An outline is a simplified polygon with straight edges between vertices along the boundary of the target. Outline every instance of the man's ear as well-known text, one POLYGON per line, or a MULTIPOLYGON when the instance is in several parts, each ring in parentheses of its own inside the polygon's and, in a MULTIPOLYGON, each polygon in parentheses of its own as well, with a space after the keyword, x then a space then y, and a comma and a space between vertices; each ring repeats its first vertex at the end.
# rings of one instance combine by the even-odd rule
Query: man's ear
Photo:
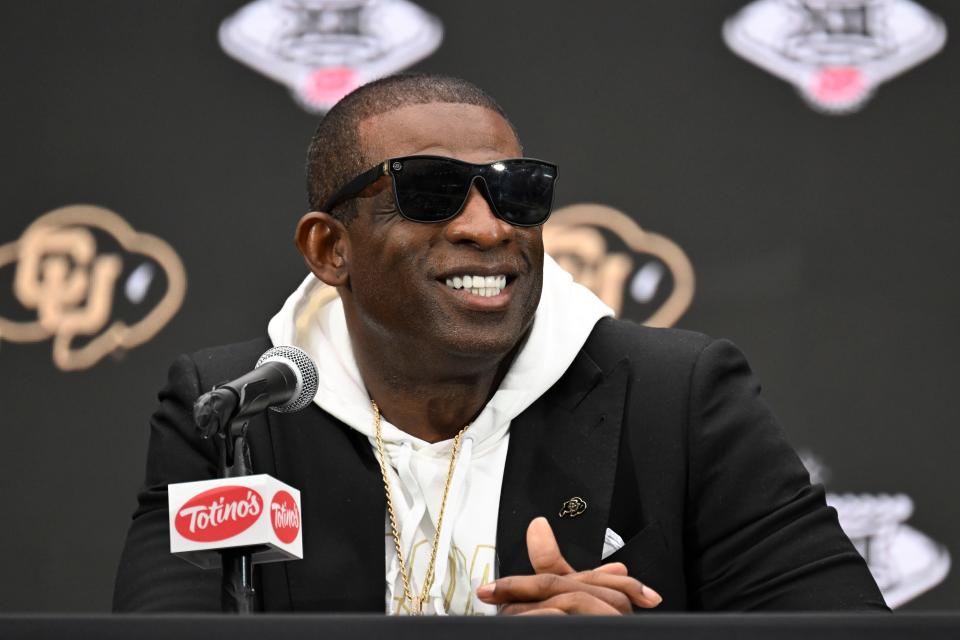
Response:
POLYGON ((323 282, 331 286, 339 287, 348 284, 348 272, 347 268, 349 248, 346 228, 341 221, 324 212, 309 212, 301 218, 296 228, 294 240, 300 252, 313 273, 323 282))

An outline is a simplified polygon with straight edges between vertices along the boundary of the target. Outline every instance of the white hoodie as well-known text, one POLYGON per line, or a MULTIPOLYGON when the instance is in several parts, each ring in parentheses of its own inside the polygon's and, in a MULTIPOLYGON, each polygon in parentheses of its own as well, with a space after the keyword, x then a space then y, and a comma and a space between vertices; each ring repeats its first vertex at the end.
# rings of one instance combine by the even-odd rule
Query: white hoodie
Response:
MULTIPOLYGON (((591 292, 577 283, 549 257, 545 256, 543 290, 530 335, 492 398, 464 433, 448 496, 435 567, 435 579, 423 611, 429 614, 496 614, 496 607, 477 600, 474 589, 498 576, 495 544, 500 494, 511 421, 550 388, 569 367, 598 320, 614 313, 591 292)), ((291 344, 304 350, 318 365, 319 383, 314 402, 330 414, 367 436, 377 457, 370 400, 353 354, 341 301, 335 291, 310 274, 268 324, 268 333, 273 345, 291 344)), ((383 419, 382 431, 394 504, 406 564, 413 567, 410 582, 411 594, 419 595, 430 554, 452 448, 452 440, 432 443, 411 436, 383 419)), ((409 613, 403 601, 403 587, 389 522, 385 515, 386 613, 409 613)))

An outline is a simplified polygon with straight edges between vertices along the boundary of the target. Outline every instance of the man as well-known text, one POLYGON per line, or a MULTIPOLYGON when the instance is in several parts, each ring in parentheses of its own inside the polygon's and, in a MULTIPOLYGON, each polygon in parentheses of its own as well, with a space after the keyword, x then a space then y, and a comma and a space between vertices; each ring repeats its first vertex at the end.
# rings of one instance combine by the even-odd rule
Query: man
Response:
POLYGON ((166 484, 213 477, 214 450, 197 436, 189 409, 199 393, 249 370, 269 344, 297 344, 318 362, 320 383, 314 405, 299 414, 269 414, 250 423, 254 471, 272 474, 302 491, 305 560, 259 567, 259 596, 264 610, 373 611, 396 613, 626 613, 634 610, 883 609, 885 604, 868 572, 758 395, 759 387, 740 353, 730 343, 687 332, 650 329, 611 319, 609 309, 544 256, 540 228, 549 213, 557 170, 551 163, 524 158, 516 132, 494 100, 468 82, 440 76, 396 76, 364 86, 340 102, 319 124, 309 152, 308 177, 311 211, 301 219, 294 238, 312 273, 268 325, 269 338, 200 352, 175 362, 153 421, 146 481, 119 568, 114 606, 119 610, 216 610, 219 577, 193 568, 167 552, 166 484))

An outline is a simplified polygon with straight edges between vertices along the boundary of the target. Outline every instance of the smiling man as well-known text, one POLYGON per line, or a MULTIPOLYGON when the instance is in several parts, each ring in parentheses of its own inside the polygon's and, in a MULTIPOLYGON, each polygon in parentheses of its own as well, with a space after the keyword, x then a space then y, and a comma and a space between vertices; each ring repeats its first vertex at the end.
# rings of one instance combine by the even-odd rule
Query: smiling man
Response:
POLYGON ((333 611, 445 614, 628 613, 635 610, 884 609, 883 601, 869 573, 758 395, 759 387, 741 354, 730 343, 687 332, 650 329, 612 319, 610 310, 542 253, 541 227, 551 211, 557 166, 524 156, 514 129, 494 100, 469 82, 443 76, 403 75, 368 84, 345 98, 320 122, 308 155, 308 189, 312 210, 297 225, 296 243, 311 272, 268 325, 269 337, 183 356, 175 363, 153 420, 147 475, 119 570, 114 605, 117 610, 217 610, 219 578, 169 555, 165 485, 213 476, 214 449, 199 439, 189 411, 196 397, 216 383, 245 373, 270 344, 296 344, 318 363, 320 383, 314 404, 298 414, 272 414, 252 420, 249 433, 254 468, 301 489, 305 560, 259 567, 259 603, 264 610, 333 611))

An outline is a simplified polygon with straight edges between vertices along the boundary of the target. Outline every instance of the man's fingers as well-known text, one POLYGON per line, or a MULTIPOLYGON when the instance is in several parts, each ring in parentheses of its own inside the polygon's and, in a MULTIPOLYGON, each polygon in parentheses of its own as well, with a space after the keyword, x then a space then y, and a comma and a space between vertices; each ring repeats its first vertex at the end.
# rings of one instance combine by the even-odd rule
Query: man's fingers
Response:
POLYGON ((528 527, 526 538, 529 558, 535 573, 549 573, 561 575, 574 572, 574 570, 563 557, 547 519, 543 517, 538 517, 531 521, 528 527))
POLYGON ((593 571, 625 576, 628 575, 628 570, 625 564, 621 562, 617 562, 601 565, 593 571))
POLYGON ((536 573, 548 573, 562 575, 575 572, 561 555, 560 550, 548 521, 543 517, 538 517, 531 521, 528 527, 526 538, 529 558, 536 573))
MULTIPOLYGON (((566 612, 558 608, 534 608, 536 609, 531 609, 517 613, 516 615, 534 616, 545 615, 567 615, 566 612)), ((510 615, 509 613, 505 613, 502 611, 499 613, 506 615, 510 615)))
POLYGON ((620 615, 624 613, 603 600, 583 591, 558 594, 542 602, 520 602, 507 605, 500 610, 500 615, 538 615, 544 611, 558 611, 564 614, 595 615, 620 615))
POLYGON ((663 601, 659 594, 628 575, 627 567, 619 562, 604 564, 591 571, 576 572, 563 557, 547 519, 539 516, 531 521, 527 530, 528 554, 536 576, 515 576, 503 578, 478 589, 477 594, 482 601, 504 605, 512 613, 523 613, 558 608, 567 613, 603 613, 604 606, 598 608, 595 601, 601 602, 615 612, 629 613, 633 605, 645 608, 654 608, 663 601), (573 596, 577 593, 588 595, 586 600, 583 595, 573 596))
POLYGON ((580 582, 618 591, 626 595, 634 605, 644 608, 652 608, 658 606, 662 601, 661 596, 654 590, 632 577, 604 572, 599 570, 581 572, 568 575, 567 578, 580 582))
MULTIPOLYGON (((569 606, 584 607, 581 597, 585 596, 602 601, 617 612, 628 613, 632 611, 630 598, 624 593, 607 587, 554 574, 539 574, 528 576, 512 576, 499 579, 477 589, 477 597, 486 603, 499 604, 535 603, 540 606, 551 607, 560 602, 565 605, 557 607, 570 612, 569 606), (576 596, 572 603, 565 600, 557 601, 553 599, 561 596, 576 596)), ((614 579, 619 576, 607 576, 614 579)))

